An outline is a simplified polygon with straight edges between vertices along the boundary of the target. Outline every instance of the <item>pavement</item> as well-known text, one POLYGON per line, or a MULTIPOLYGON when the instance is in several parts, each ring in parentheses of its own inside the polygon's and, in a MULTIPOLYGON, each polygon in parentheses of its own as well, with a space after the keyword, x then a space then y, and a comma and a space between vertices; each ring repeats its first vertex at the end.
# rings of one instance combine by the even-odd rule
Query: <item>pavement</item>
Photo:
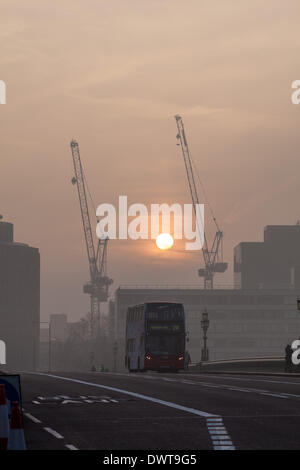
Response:
POLYGON ((37 450, 85 450, 89 449, 100 450, 189 450, 296 449, 300 449, 300 377, 283 376, 225 374, 151 373, 74 373, 52 372, 51 374, 21 373, 21 379, 23 400, 25 433, 28 449, 37 450))

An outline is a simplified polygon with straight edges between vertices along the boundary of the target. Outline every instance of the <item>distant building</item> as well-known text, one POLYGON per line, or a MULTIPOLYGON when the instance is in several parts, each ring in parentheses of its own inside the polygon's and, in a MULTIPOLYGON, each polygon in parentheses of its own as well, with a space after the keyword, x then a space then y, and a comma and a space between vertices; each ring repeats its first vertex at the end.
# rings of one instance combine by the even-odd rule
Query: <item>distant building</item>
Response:
POLYGON ((208 332, 208 339, 209 355, 211 360, 217 360, 235 358, 271 356, 282 356, 286 344, 300 337, 300 314, 297 310, 297 298, 300 294, 300 290, 254 290, 222 289, 206 290, 183 287, 179 289, 165 288, 157 289, 149 287, 150 288, 140 288, 120 287, 115 294, 115 303, 116 321, 115 334, 118 345, 118 368, 124 367, 125 335, 126 314, 128 306, 151 301, 171 301, 183 303, 186 311, 186 325, 189 336, 188 348, 193 362, 200 361, 203 335, 201 328, 201 314, 206 306, 209 316, 210 324, 208 332))
POLYGON ((57 341, 64 342, 67 338, 68 334, 68 330, 67 315, 65 314, 51 314, 50 317, 50 322, 51 340, 53 341, 57 341))
POLYGON ((88 319, 84 318, 80 320, 75 322, 72 322, 68 323, 68 335, 67 339, 69 340, 88 341, 90 337, 90 328, 88 319))
POLYGON ((13 242, 13 224, 5 222, 0 222, 0 338, 6 342, 6 366, 0 366, 4 370, 35 370, 38 366, 39 350, 40 294, 40 257, 38 249, 21 243, 13 242))
POLYGON ((245 242, 241 243, 234 248, 234 282, 236 288, 245 289, 277 289, 300 288, 300 225, 285 225, 281 226, 266 226, 264 230, 264 242, 245 242))
POLYGON ((111 342, 113 342, 115 338, 115 303, 114 301, 110 299, 109 301, 108 314, 108 336, 111 342))

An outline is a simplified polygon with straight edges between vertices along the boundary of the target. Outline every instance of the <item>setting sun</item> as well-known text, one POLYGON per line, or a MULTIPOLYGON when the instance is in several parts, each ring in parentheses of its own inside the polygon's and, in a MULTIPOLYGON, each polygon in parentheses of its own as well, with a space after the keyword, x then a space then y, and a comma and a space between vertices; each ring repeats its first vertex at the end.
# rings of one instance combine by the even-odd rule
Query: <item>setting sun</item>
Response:
POLYGON ((173 237, 169 234, 167 233, 163 233, 159 235, 158 236, 156 239, 156 244, 159 249, 164 250, 168 249, 172 247, 174 243, 173 237))

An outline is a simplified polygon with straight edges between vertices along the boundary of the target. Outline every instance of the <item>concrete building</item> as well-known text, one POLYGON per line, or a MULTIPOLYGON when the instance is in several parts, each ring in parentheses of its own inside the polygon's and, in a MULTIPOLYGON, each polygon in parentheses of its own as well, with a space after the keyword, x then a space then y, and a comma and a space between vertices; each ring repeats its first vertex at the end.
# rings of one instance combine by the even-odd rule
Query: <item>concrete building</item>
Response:
POLYGON ((40 295, 40 257, 38 249, 21 243, 13 242, 13 224, 5 222, 0 222, 0 338, 6 342, 6 366, 0 366, 4 370, 35 370, 38 366, 39 349, 40 295))
POLYGON ((64 342, 67 338, 68 334, 68 330, 67 315, 65 314, 51 314, 50 317, 50 326, 51 340, 54 341, 64 342))
POLYGON ((251 242, 241 243, 234 248, 234 283, 236 288, 245 289, 287 289, 291 287, 300 288, 300 225, 284 225, 282 226, 266 226, 264 230, 264 241, 255 243, 251 242))
POLYGON ((256 290, 222 289, 207 290, 184 287, 180 289, 164 288, 133 288, 121 286, 115 293, 115 302, 116 322, 115 333, 118 344, 118 368, 124 368, 125 326, 126 313, 128 306, 151 301, 171 301, 183 303, 186 311, 186 324, 190 340, 187 346, 193 362, 199 361, 201 357, 201 350, 203 346, 201 324, 201 314, 206 306, 209 316, 210 324, 208 332, 208 343, 210 360, 215 360, 248 357, 279 356, 284 354, 284 346, 300 336, 300 314, 297 310, 297 298, 300 294, 300 290, 256 290))

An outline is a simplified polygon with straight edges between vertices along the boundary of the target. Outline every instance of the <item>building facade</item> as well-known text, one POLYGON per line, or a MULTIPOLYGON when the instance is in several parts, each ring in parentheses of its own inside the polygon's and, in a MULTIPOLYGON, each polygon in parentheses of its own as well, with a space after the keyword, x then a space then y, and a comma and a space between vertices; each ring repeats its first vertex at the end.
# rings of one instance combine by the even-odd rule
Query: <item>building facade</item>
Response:
POLYGON ((0 368, 4 370, 34 370, 38 367, 39 351, 40 307, 40 259, 39 250, 25 244, 13 242, 13 224, 5 222, 0 222, 0 339, 5 341, 6 347, 6 365, 0 368))
POLYGON ((245 289, 288 289, 291 287, 300 288, 300 225, 266 226, 264 230, 264 242, 243 242, 237 245, 234 249, 234 283, 236 288, 245 289))
POLYGON ((124 368, 126 312, 129 306, 150 301, 171 301, 184 303, 186 315, 186 324, 189 340, 187 346, 193 363, 200 361, 203 344, 203 333, 201 329, 201 317, 205 307, 208 311, 210 323, 208 331, 209 360, 216 360, 251 357, 283 356, 285 345, 300 337, 300 313, 297 309, 297 297, 300 297, 300 289, 271 290, 221 289, 208 290, 189 288, 174 289, 170 288, 153 289, 121 287, 115 292, 115 312, 116 316, 115 331, 115 337, 118 344, 118 369, 124 368))

